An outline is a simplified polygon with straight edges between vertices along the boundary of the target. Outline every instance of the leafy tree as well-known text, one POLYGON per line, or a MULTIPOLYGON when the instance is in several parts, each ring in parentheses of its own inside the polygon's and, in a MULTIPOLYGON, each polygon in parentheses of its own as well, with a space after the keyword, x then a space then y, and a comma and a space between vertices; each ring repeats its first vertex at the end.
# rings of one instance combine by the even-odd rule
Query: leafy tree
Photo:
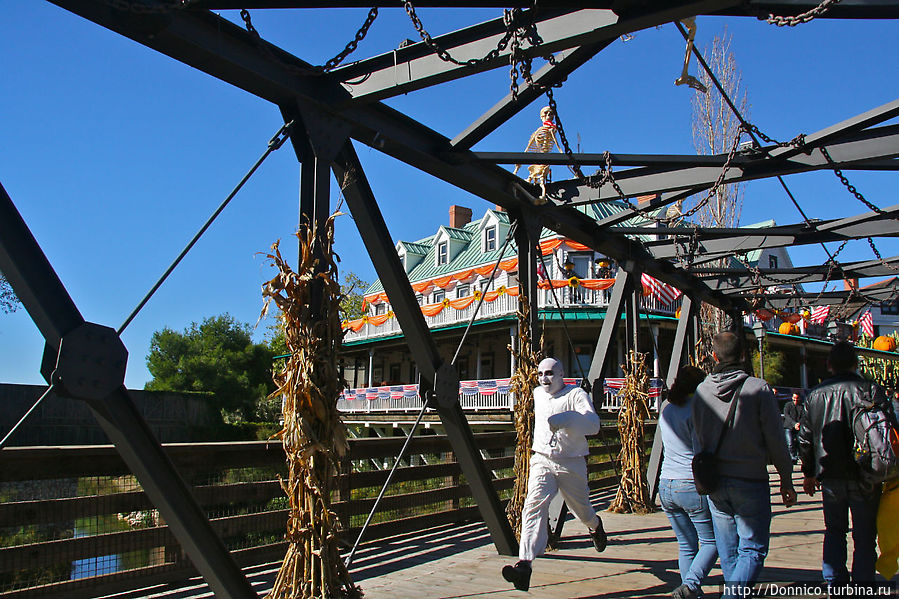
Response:
POLYGON ((355 273, 348 271, 344 277, 341 286, 341 293, 344 297, 340 304, 340 308, 344 318, 350 320, 362 317, 364 314, 363 304, 364 298, 363 293, 365 289, 369 287, 368 283, 358 277, 355 273))
POLYGON ((202 323, 193 323, 183 332, 177 332, 167 327, 153 334, 146 365, 154 378, 145 385, 146 390, 191 391, 211 392, 225 416, 249 421, 253 419, 256 405, 274 390, 271 374, 273 352, 269 345, 254 343, 251 338, 251 328, 249 324, 239 322, 227 314, 204 319, 202 323))
MULTIPOLYGON (((781 352, 771 350, 767 340, 765 340, 763 349, 764 357, 764 378, 770 385, 775 386, 785 384, 788 367, 787 360, 785 354, 781 352)), ((759 365, 759 352, 756 350, 752 350, 752 364, 755 376, 759 376, 760 372, 759 365)))
POLYGON ((11 286, 2 273, 0 273, 0 312, 9 313, 16 311, 20 304, 20 303, 11 286))

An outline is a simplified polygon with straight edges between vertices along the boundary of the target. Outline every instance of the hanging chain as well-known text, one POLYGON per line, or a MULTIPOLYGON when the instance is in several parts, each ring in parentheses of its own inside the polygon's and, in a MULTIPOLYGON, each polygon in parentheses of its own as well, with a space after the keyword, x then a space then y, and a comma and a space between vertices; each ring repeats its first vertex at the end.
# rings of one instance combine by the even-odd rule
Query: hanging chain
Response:
POLYGON ((882 215, 886 214, 885 212, 865 198, 848 180, 840 169, 835 166, 835 162, 830 155, 826 147, 822 146, 819 149, 824 157, 830 165, 832 165, 834 173, 851 194, 859 201, 872 211, 882 215))
POLYGON ((777 16, 770 13, 767 19, 767 23, 775 25, 779 27, 786 26, 792 27, 801 24, 806 23, 823 14, 829 10, 833 5, 838 4, 841 0, 823 0, 818 6, 804 13, 794 16, 777 16))
POLYGON ((272 53, 268 46, 262 43, 263 39, 254 26, 249 11, 245 9, 240 9, 240 17, 244 22, 246 30, 253 36, 259 46, 264 49, 269 56, 294 73, 300 75, 322 75, 329 72, 341 64, 345 58, 355 51, 358 45, 365 37, 378 15, 378 8, 372 6, 363 24, 341 52, 329 60, 323 65, 310 68, 303 68, 288 64, 272 53))
POLYGON ((403 5, 415 28, 422 40, 441 60, 460 66, 470 66, 475 67, 487 62, 495 60, 508 45, 514 34, 514 29, 511 24, 521 9, 504 10, 504 23, 506 27, 506 32, 497 44, 496 48, 492 49, 482 59, 474 58, 461 61, 455 58, 445 49, 441 47, 425 29, 411 1, 404 0, 403 5))
POLYGON ((883 266, 895 272, 899 272, 899 268, 887 262, 882 256, 880 252, 873 241, 872 237, 867 237, 866 239, 875 256, 880 262, 883 266))

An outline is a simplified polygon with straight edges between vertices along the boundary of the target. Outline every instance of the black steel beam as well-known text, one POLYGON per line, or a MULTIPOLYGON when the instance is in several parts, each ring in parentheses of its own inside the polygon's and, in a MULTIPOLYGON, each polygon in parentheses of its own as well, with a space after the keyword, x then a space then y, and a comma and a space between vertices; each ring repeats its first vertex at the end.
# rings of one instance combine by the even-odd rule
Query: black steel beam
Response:
MULTIPOLYGON (((120 381, 111 393, 102 397, 87 398, 76 394, 70 395, 85 400, 99 423, 168 525, 186 553, 217 596, 249 599, 257 596, 221 540, 212 528, 202 509, 136 409, 124 385, 120 381)), ((58 351, 86 323, 5 190, 0 185, 0 269, 44 336, 49 351, 58 351)), ((53 376, 48 382, 64 384, 53 376)), ((65 367, 62 356, 56 369, 65 367)), ((122 363, 121 374, 123 380, 125 367, 122 363)), ((121 343, 115 335, 114 342, 121 343)))
POLYGON ((506 555, 517 555, 517 543, 484 463, 476 446, 472 432, 458 401, 458 376, 452 366, 441 357, 409 283, 406 273, 394 248, 388 229, 351 142, 347 141, 336 157, 333 167, 336 177, 341 182, 345 198, 402 330, 411 354, 421 374, 422 396, 436 395, 435 407, 477 504, 499 553, 506 555))
MULTIPOLYGON (((876 160, 891 159, 899 156, 899 125, 888 125, 850 134, 841 128, 842 137, 829 137, 826 130, 820 133, 829 140, 827 148, 833 162, 827 161, 811 142, 802 149, 811 150, 811 154, 798 153, 789 156, 772 149, 769 157, 760 156, 755 160, 733 162, 723 180, 724 184, 834 168, 843 168, 851 164, 876 160)), ((682 168, 643 167, 615 171, 614 175, 617 183, 627 197, 631 197, 682 190, 698 187, 709 187, 715 183, 721 174, 722 168, 713 166, 690 166, 682 168)), ((620 195, 609 185, 596 189, 575 180, 566 180, 547 185, 550 198, 559 203, 576 205, 617 199, 620 195)), ((814 134, 806 139, 819 139, 814 134)))
MULTIPOLYGON (((520 179, 498 166, 453 163, 443 158, 441 154, 453 152, 449 140, 425 126, 380 103, 344 106, 349 96, 338 84, 320 77, 296 76, 308 70, 308 64, 277 48, 260 43, 251 35, 231 22, 206 12, 178 11, 137 23, 126 13, 111 9, 101 0, 52 0, 54 3, 279 105, 308 104, 352 126, 351 136, 365 144, 486 200, 509 209, 532 204, 533 195, 520 179)), ((641 263, 642 271, 723 309, 731 305, 729 300, 668 263, 658 262, 635 241, 608 235, 586 216, 573 207, 540 206, 543 225, 617 260, 633 259, 641 263)), ((709 0, 673 8, 667 5, 662 12, 650 12, 643 18, 648 22, 688 16, 697 12, 727 6, 733 2, 709 0)))
POLYGON ((480 117, 451 141, 451 145, 458 150, 466 150, 470 148, 544 93, 546 89, 561 82, 570 74, 611 43, 610 40, 561 52, 556 56, 555 65, 548 64, 541 68, 533 77, 534 85, 527 85, 520 89, 515 99, 510 93, 480 117))

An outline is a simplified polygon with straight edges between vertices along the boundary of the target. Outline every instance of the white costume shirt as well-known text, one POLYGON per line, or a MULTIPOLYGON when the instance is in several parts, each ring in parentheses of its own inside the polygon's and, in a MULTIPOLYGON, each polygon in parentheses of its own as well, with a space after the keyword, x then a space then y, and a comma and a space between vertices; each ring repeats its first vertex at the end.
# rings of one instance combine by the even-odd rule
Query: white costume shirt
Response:
POLYGON ((550 394, 539 386, 534 390, 535 429, 532 450, 551 458, 569 458, 589 455, 589 448, 585 436, 598 433, 600 420, 587 393, 582 389, 574 385, 566 385, 555 394, 550 394))

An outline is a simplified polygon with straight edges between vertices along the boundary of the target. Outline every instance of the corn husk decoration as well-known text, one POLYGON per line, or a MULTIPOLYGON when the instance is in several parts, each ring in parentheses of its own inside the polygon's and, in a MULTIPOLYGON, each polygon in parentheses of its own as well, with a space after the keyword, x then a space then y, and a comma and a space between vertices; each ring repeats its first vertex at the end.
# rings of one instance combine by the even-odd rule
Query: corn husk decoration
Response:
POLYGON ((337 281, 337 256, 333 253, 334 215, 327 220, 322 236, 305 226, 298 232, 299 246, 298 269, 294 272, 280 254, 278 241, 274 244, 268 257, 279 273, 263 287, 264 317, 273 301, 280 310, 280 318, 290 355, 281 371, 273 376, 278 389, 271 395, 282 397, 283 427, 275 436, 282 439, 288 466, 288 478, 280 483, 290 502, 286 536, 288 548, 272 590, 267 597, 273 599, 344 599, 362 597, 362 592, 353 583, 338 553, 338 536, 342 527, 331 507, 331 492, 338 461, 347 451, 346 431, 338 415, 337 400, 346 383, 337 369, 337 355, 343 336, 338 309, 341 289, 337 281), (314 252, 317 242, 323 245, 320 264, 314 252), (311 306, 321 297, 318 316, 313 315, 311 306))
POLYGON ((619 393, 622 403, 618 416, 618 429, 621 441, 621 450, 619 458, 621 466, 621 478, 616 497, 610 506, 608 511, 620 513, 648 513, 654 511, 650 501, 646 476, 646 458, 644 450, 644 421, 649 416, 648 399, 649 382, 646 370, 645 354, 631 350, 628 354, 627 364, 621 366, 626 375, 624 386, 619 393))
POLYGON ((510 388, 515 397, 514 421, 517 438, 514 461, 515 482, 512 494, 506 508, 506 513, 517 540, 520 541, 521 513, 527 493, 530 457, 534 433, 534 405, 533 392, 538 384, 537 379, 538 366, 543 352, 535 352, 532 346, 529 327, 529 301, 524 295, 520 295, 518 316, 518 352, 510 344, 508 348, 516 358, 516 370, 510 381, 510 388))

